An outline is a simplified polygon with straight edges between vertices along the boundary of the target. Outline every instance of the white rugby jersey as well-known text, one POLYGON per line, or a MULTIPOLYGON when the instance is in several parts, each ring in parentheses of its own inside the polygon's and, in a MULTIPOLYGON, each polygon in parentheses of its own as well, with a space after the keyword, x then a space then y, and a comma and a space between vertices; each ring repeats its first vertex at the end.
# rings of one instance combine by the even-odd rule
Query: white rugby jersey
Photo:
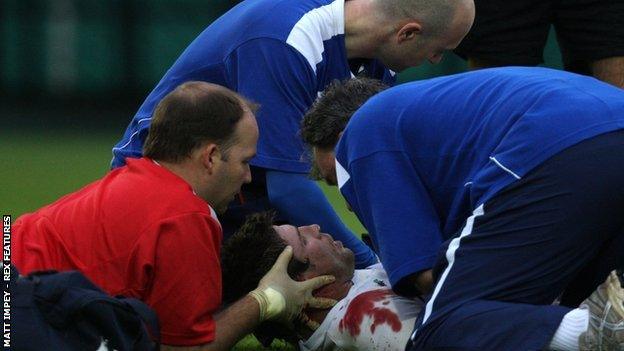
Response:
POLYGON ((421 300, 405 298, 397 295, 391 290, 388 278, 381 264, 376 264, 365 269, 354 271, 353 285, 345 298, 340 301, 332 308, 323 322, 310 338, 300 342, 300 349, 305 350, 384 350, 390 351, 403 350, 413 329, 415 321, 424 304, 421 300))

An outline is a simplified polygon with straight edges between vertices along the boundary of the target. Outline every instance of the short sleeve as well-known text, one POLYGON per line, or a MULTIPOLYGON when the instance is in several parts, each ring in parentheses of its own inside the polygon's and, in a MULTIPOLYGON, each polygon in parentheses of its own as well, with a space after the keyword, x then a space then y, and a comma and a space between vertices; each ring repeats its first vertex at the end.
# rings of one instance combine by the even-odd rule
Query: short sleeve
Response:
POLYGON ((305 58, 291 46, 277 39, 259 38, 244 43, 230 54, 225 62, 229 86, 245 97, 261 105, 256 115, 261 133, 258 144, 257 156, 251 161, 254 165, 283 171, 303 173, 309 171, 309 163, 303 159, 304 147, 299 135, 300 121, 317 96, 317 86, 315 73, 305 58))
POLYGON ((156 311, 160 322, 162 344, 169 345, 189 346, 207 343, 214 340, 216 327, 213 315, 221 305, 221 292, 220 245, 222 236, 219 224, 206 213, 190 213, 169 218, 160 222, 152 228, 157 239, 153 268, 153 278, 144 301, 156 311))
POLYGON ((441 243, 441 236, 439 219, 426 189, 405 153, 398 151, 380 151, 358 159, 348 164, 345 170, 349 178, 341 187, 341 191, 360 219, 372 235, 373 241, 377 247, 379 255, 393 287, 403 278, 409 275, 432 267, 441 243))
POLYGON ((387 288, 370 288, 350 297, 347 304, 333 316, 326 328, 323 346, 326 351, 336 349, 330 345, 335 345, 341 350, 369 350, 390 351, 403 349, 412 333, 415 321, 422 307, 422 302, 418 300, 411 300, 397 295, 387 288))

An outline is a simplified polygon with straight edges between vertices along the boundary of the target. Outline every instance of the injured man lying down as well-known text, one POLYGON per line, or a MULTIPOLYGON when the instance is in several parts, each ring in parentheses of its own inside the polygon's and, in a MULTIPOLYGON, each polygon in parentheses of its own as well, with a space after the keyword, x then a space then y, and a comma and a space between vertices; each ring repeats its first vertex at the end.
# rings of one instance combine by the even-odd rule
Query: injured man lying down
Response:
POLYGON ((289 225, 273 225, 273 214, 261 213, 249 217, 241 229, 226 242, 222 248, 223 302, 228 303, 234 302, 257 286, 259 281, 271 267, 287 244, 292 246, 294 254, 288 268, 289 275, 296 280, 304 280, 326 274, 335 275, 335 282, 316 290, 315 295, 339 300, 333 308, 326 310, 306 309, 304 318, 286 331, 282 325, 265 324, 256 330, 256 336, 266 346, 275 338, 284 339, 299 345, 301 350, 403 350, 413 329, 415 320, 423 305, 422 300, 400 297, 391 290, 387 276, 380 263, 364 269, 355 270, 353 253, 330 235, 321 232, 318 225, 296 227, 289 225))

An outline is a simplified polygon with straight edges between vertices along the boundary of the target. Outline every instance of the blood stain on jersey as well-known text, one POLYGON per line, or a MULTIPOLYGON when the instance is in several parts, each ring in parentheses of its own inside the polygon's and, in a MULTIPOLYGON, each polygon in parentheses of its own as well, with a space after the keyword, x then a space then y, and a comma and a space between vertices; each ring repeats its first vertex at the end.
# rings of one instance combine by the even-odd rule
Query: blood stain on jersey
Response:
POLYGON ((351 336, 358 336, 361 332, 360 328, 365 316, 369 316, 373 321, 370 327, 372 335, 375 331, 376 327, 385 323, 389 325, 395 333, 401 330, 402 324, 397 314, 390 309, 382 306, 389 304, 389 297, 395 294, 389 289, 379 289, 365 292, 356 296, 349 304, 346 312, 339 324, 339 329, 342 333, 346 328, 351 336), (381 302, 381 306, 377 305, 376 302, 381 302))

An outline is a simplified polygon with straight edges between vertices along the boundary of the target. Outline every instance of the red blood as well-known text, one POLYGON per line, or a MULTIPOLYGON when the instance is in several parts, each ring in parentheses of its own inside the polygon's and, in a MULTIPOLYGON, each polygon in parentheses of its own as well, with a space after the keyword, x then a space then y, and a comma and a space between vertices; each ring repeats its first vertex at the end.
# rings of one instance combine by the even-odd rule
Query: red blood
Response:
POLYGON ((382 305, 386 305, 389 303, 388 296, 394 295, 390 289, 379 289, 363 293, 355 297, 349 304, 345 315, 338 325, 341 332, 346 328, 351 336, 357 336, 361 332, 360 328, 365 316, 370 316, 373 320, 370 330, 374 334, 376 327, 386 322, 391 327, 394 332, 400 332, 402 325, 397 314, 388 308, 375 306, 375 302, 382 301, 382 305))

